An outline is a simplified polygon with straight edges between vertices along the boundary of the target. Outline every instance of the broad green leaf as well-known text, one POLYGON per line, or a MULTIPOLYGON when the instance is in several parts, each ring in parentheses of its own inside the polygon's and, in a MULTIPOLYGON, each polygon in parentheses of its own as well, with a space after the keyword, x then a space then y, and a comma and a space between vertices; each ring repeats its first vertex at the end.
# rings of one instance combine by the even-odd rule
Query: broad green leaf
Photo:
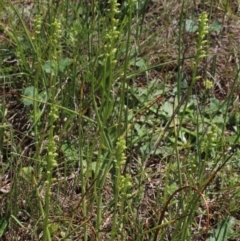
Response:
POLYGON ((47 92, 45 91, 43 91, 39 93, 37 97, 38 100, 45 102, 47 101, 47 92))
MULTIPOLYGON (((23 90, 23 95, 27 97, 34 98, 32 99, 36 98, 37 94, 38 94, 38 90, 36 89, 32 86, 28 87, 23 90)), ((27 98, 23 98, 23 103, 25 106, 29 106, 33 104, 33 100, 27 98)))
POLYGON ((198 24, 194 21, 190 19, 187 19, 185 23, 185 28, 186 32, 193 33, 195 33, 196 32, 198 28, 198 24))
POLYGON ((43 101, 45 101, 43 102, 47 101, 47 92, 45 91, 43 91, 39 93, 37 92, 39 91, 32 86, 30 86, 28 87, 23 90, 23 95, 27 97, 30 97, 30 99, 27 98, 23 98, 23 103, 25 106, 29 106, 33 104, 34 102, 35 101, 31 99, 33 99, 43 101), (35 93, 34 91, 35 89, 35 93))
POLYGON ((135 64, 135 65, 141 69, 146 69, 146 64, 143 58, 139 58, 139 60, 138 58, 135 64))
POLYGON ((222 114, 218 114, 220 115, 216 116, 212 119, 212 123, 220 123, 220 124, 224 123, 224 118, 222 114))
POLYGON ((233 227, 235 222, 234 218, 230 217, 227 217, 226 219, 222 221, 217 225, 216 229, 215 229, 211 232, 210 237, 206 240, 209 241, 227 241, 229 237, 233 232, 233 227))
POLYGON ((209 26, 210 33, 211 32, 215 32, 213 31, 217 32, 218 35, 222 30, 222 28, 223 28, 221 23, 217 20, 214 20, 209 26))
POLYGON ((62 59, 58 62, 52 60, 46 61, 44 65, 43 66, 44 71, 49 74, 55 75, 58 71, 63 72, 65 71, 67 67, 71 65, 72 61, 71 59, 67 58, 66 59, 62 59))
POLYGON ((167 101, 165 102, 164 102, 161 108, 161 110, 163 110, 169 117, 172 116, 173 112, 173 104, 167 101))
POLYGON ((49 74, 55 75, 55 71, 57 67, 56 64, 56 62, 52 60, 49 60, 48 62, 47 60, 43 66, 44 71, 49 74))
POLYGON ((70 66, 72 62, 72 60, 68 58, 64 59, 63 59, 59 61, 59 70, 60 72, 64 72, 68 66, 70 66))
POLYGON ((61 149, 64 153, 66 157, 69 161, 75 161, 79 159, 79 154, 78 152, 73 145, 69 144, 63 144, 61 148, 61 149))

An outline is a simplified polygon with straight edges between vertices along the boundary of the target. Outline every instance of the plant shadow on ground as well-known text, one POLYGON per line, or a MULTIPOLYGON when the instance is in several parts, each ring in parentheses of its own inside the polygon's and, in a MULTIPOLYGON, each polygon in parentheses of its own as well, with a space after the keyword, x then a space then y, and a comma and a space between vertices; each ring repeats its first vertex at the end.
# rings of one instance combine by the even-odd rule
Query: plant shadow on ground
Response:
POLYGON ((1 200, 0 235, 2 240, 204 240, 212 241, 227 240, 240 240, 239 187, 239 81, 239 7, 235 2, 219 1, 182 1, 138 1, 121 1, 120 13, 114 12, 114 4, 103 6, 100 1, 78 1, 73 5, 71 1, 39 4, 30 2, 20 4, 14 1, 2 1, 1 8, 0 37, 1 41, 0 72, 0 133, 1 177, 0 196, 1 200), (205 55, 198 60, 200 23, 199 18, 204 11, 208 14, 208 30, 203 42, 205 55), (62 31, 57 31, 59 22, 62 31))

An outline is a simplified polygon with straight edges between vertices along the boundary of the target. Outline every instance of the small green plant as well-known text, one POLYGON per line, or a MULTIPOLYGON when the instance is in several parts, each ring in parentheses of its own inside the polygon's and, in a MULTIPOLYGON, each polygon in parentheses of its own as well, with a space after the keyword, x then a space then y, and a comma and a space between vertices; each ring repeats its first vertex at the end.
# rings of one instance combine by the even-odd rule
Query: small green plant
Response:
POLYGON ((0 238, 12 241, 17 237, 21 240, 99 240, 169 240, 173 241, 200 240, 216 241, 238 238, 239 234, 238 220, 239 192, 238 173, 239 165, 239 100, 237 90, 239 76, 237 20, 232 3, 227 7, 232 11, 226 11, 225 4, 214 1, 200 3, 139 0, 119 1, 115 0, 103 1, 47 1, 31 4, 5 0, 0 2, 0 192, 1 203, 0 238), (211 228, 212 221, 218 224, 211 228), (231 28, 223 28, 227 23, 231 28), (231 217, 224 218, 230 212, 231 217))
POLYGON ((128 189, 132 186, 131 182, 131 178, 128 174, 125 176, 121 174, 124 166, 126 162, 126 157, 125 152, 126 148, 126 144, 125 140, 123 136, 120 136, 116 144, 115 152, 114 169, 113 177, 114 181, 114 203, 113 220, 112 225, 111 240, 114 240, 122 238, 123 229, 122 229, 124 221, 124 215, 125 203, 128 197, 131 196, 128 192, 128 189), (118 211, 118 207, 120 203, 120 211, 118 211))
MULTIPOLYGON (((51 188, 53 180, 53 170, 58 166, 56 159, 57 155, 58 157, 56 141, 58 140, 58 136, 54 135, 55 123, 59 117, 58 112, 58 108, 54 105, 55 103, 54 99, 56 95, 56 89, 52 87, 54 87, 57 81, 56 76, 57 69, 56 66, 54 71, 55 75, 50 72, 50 80, 48 84, 51 89, 48 93, 49 99, 53 105, 50 106, 49 117, 49 122, 48 139, 47 158, 45 166, 47 175, 45 185, 46 183, 46 191, 44 211, 43 241, 51 241, 51 234, 49 230, 49 212, 51 201, 51 188)), ((59 44, 59 40, 61 37, 61 26, 59 20, 55 19, 52 25, 51 38, 52 44, 52 51, 50 52, 51 60, 56 61, 58 60, 61 53, 59 44)))
POLYGON ((209 238, 208 236, 207 241, 227 241, 230 237, 233 232, 234 220, 232 217, 228 217, 225 219, 218 223, 216 229, 212 230, 210 233, 209 238))

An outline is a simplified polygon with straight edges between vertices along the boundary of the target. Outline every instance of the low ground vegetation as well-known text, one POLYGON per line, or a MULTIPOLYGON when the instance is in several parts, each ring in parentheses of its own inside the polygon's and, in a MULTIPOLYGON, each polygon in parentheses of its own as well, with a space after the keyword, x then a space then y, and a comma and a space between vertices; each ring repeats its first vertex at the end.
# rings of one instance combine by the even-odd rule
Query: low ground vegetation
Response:
POLYGON ((2 0, 0 4, 0 104, 0 234, 1 240, 64 240, 68 241, 77 240, 137 240, 218 241, 227 240, 240 241, 240 200, 239 173, 240 162, 239 139, 240 106, 239 101, 239 56, 240 22, 238 1, 200 1, 126 0, 119 3, 115 0, 104 1, 18 1, 2 0))

